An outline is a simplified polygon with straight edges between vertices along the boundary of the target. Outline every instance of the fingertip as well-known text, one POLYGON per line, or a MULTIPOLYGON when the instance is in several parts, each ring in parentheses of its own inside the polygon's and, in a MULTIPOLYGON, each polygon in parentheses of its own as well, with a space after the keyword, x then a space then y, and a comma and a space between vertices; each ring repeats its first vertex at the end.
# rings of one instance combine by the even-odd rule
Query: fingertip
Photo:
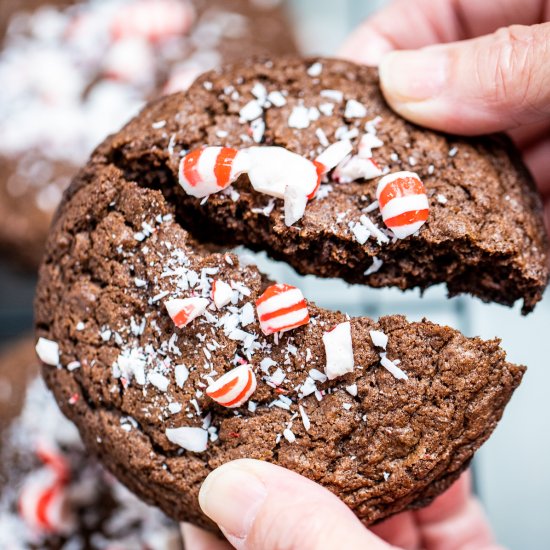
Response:
POLYGON ((390 52, 394 49, 394 45, 388 40, 371 27, 370 23, 365 23, 355 31, 352 34, 343 44, 339 50, 338 55, 342 58, 360 64, 377 67, 384 55, 390 52))
POLYGON ((435 499, 430 505, 423 509, 417 510, 416 515, 422 523, 427 523, 441 521, 460 512, 473 497, 471 490, 471 475, 468 469, 444 492, 435 499))
POLYGON ((184 543, 185 550, 229 550, 230 548, 229 544, 212 533, 206 531, 189 523, 181 523, 180 528, 184 543))

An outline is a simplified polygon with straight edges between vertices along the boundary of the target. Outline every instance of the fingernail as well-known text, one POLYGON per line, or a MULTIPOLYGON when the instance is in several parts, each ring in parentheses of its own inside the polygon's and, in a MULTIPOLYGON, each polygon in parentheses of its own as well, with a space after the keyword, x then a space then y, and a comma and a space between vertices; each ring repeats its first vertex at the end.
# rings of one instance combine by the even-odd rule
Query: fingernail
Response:
POLYGON ((429 47, 416 51, 406 51, 392 52, 384 56, 379 66, 381 86, 390 103, 409 103, 420 102, 435 98, 444 90, 448 81, 449 67, 449 55, 444 47, 429 47))
POLYGON ((222 466, 210 474, 204 482, 199 493, 199 502, 203 512, 219 525, 225 533, 238 538, 244 538, 249 531, 259 509, 267 496, 267 489, 261 480, 255 475, 247 470, 243 463, 235 464, 229 463, 222 466))

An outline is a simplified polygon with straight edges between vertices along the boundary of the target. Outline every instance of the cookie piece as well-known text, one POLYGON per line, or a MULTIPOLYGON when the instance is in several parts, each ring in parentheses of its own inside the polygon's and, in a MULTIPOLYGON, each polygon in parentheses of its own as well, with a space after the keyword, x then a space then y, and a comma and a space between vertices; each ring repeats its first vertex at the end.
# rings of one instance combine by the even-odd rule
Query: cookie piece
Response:
POLYGON ((542 216, 541 202, 532 180, 507 137, 501 135, 467 139, 424 130, 401 119, 387 107, 380 92, 376 70, 341 61, 287 59, 270 62, 249 62, 206 74, 194 84, 187 95, 175 95, 150 105, 121 132, 100 148, 100 153, 144 186, 159 187, 175 206, 181 225, 203 240, 225 245, 243 244, 291 264, 298 272, 380 287, 422 288, 445 282, 451 295, 467 292, 482 299, 509 305, 523 299, 523 313, 530 312, 541 297, 548 281, 548 244, 542 216), (380 145, 372 150, 373 158, 384 172, 411 171, 418 173, 428 193, 430 217, 415 236, 381 243, 371 224, 385 230, 375 199, 378 178, 339 184, 331 177, 307 206, 304 217, 289 228, 284 223, 282 201, 253 191, 245 174, 227 191, 211 195, 207 201, 189 196, 178 184, 178 166, 183 153, 209 144, 240 148, 255 145, 251 135, 255 123, 243 120, 243 107, 255 99, 260 84, 269 92, 282 92, 284 104, 259 109, 265 129, 259 138, 262 145, 279 145, 313 160, 330 142, 350 138, 356 154, 361 137, 367 134, 380 145), (153 129, 155 121, 166 121, 163 129, 153 129))
MULTIPOLYGON (((497 341, 483 341, 428 322, 409 323, 401 316, 350 319, 343 313, 326 311, 308 303, 309 322, 286 333, 263 336, 254 304, 271 284, 253 265, 244 265, 233 253, 212 252, 192 238, 182 226, 170 173, 155 161, 157 152, 153 147, 147 159, 138 154, 133 179, 98 153, 71 186, 53 225, 37 291, 35 314, 41 354, 46 363, 42 372, 64 413, 76 423, 86 444, 121 481, 148 502, 155 503, 170 516, 211 529, 216 528, 201 512, 196 498, 201 484, 210 471, 227 461, 245 457, 271 461, 319 482, 343 499, 366 524, 427 503, 454 481, 495 427, 524 370, 508 363, 497 341), (234 386, 221 384, 225 390, 211 384, 241 364, 234 386), (230 286, 229 303, 217 294, 219 307, 213 304, 212 292, 230 286), (233 408, 254 386, 251 377, 243 382, 242 372, 256 379, 256 389, 243 405, 233 408), (347 374, 330 357, 348 357, 347 374), (65 367, 76 360, 82 366, 72 372, 65 367), (133 418, 129 431, 125 418, 133 418)), ((304 307, 295 292, 290 299, 264 305, 261 315, 278 316, 292 301, 304 307)), ((126 159, 132 146, 141 152, 147 135, 127 144, 126 159)), ((128 136, 127 130, 110 142, 115 145, 128 136)), ((177 95, 172 104, 186 105, 177 95)))
POLYGON ((88 0, 80 2, 29 0, 17 3, 4 0, 0 8, 0 19, 12 18, 0 56, 0 72, 3 84, 0 90, 0 133, 3 137, 0 144, 0 252, 34 269, 38 268, 51 218, 64 190, 79 166, 85 162, 94 147, 110 133, 117 130, 152 97, 185 88, 203 71, 248 55, 293 53, 297 50, 283 6, 246 0, 88 0), (151 10, 150 28, 144 27, 140 11, 151 10))
POLYGON ((0 409, 2 423, 0 431, 0 547, 21 549, 102 548, 113 545, 126 548, 147 548, 161 550, 176 550, 182 547, 177 526, 158 511, 143 504, 107 473, 86 453, 75 428, 60 412, 53 398, 37 375, 38 367, 33 344, 30 339, 4 351, 0 361, 0 380, 4 381, 10 376, 12 390, 11 410, 0 409), (67 496, 67 504, 70 512, 67 532, 47 532, 30 524, 30 517, 21 517, 20 506, 23 498, 33 499, 32 487, 39 487, 42 479, 47 479, 50 468, 39 458, 37 451, 47 449, 69 466, 70 478, 63 486, 63 494, 67 496))

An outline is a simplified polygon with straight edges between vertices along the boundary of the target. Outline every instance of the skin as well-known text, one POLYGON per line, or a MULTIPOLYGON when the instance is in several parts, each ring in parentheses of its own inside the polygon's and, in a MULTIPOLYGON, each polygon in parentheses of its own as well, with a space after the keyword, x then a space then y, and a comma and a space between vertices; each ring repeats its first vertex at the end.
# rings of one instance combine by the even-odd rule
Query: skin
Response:
MULTIPOLYGON (((550 230, 550 15, 550 0, 395 0, 362 24, 345 43, 340 53, 342 57, 364 64, 379 66, 382 90, 390 106, 402 116, 420 125, 452 133, 474 135, 507 130, 520 148, 544 198, 547 226, 550 230)), ((187 550, 322 550, 336 548, 375 550, 401 549, 412 550, 497 550, 496 545, 479 503, 471 494, 470 478, 467 473, 429 506, 419 511, 401 514, 367 530, 345 505, 324 488, 294 473, 267 463, 250 460, 239 460, 224 465, 210 474, 202 486, 199 499, 203 512, 219 525, 228 542, 223 541, 190 525, 181 526, 187 550)))

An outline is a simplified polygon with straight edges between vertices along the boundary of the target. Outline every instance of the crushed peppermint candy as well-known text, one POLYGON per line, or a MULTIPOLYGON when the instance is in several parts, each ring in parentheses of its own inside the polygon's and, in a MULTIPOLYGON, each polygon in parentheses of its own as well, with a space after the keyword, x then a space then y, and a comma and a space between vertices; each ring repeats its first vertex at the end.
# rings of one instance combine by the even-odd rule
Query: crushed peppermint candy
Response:
POLYGON ((182 388, 187 380, 189 376, 189 369, 184 364, 176 365, 174 370, 176 383, 178 387, 182 388))
POLYGON ((194 297, 189 298, 168 300, 164 302, 167 311, 174 323, 178 328, 182 328, 204 313, 209 304, 209 300, 204 298, 194 297))
POLYGON ((217 309, 221 309, 223 307, 227 305, 231 302, 233 295, 233 290, 229 284, 223 281, 217 279, 212 282, 212 298, 215 305, 217 309))
POLYGON ((370 330, 369 333, 372 341, 375 346, 383 348, 385 350, 387 346, 388 341, 388 337, 384 332, 376 330, 370 330))
POLYGON ((60 358, 59 347, 58 343, 48 339, 40 337, 37 342, 35 349, 38 356, 41 361, 46 364, 52 366, 57 366, 60 362, 60 358))
POLYGON ((288 127, 298 129, 304 129, 309 127, 310 123, 309 109, 302 105, 297 105, 293 107, 293 108, 287 122, 288 127))
POLYGON ((322 63, 318 62, 317 62, 313 64, 307 69, 307 74, 312 77, 316 77, 320 75, 322 71, 323 67, 322 63))
POLYGON ((408 380, 407 374, 397 366, 396 361, 392 361, 387 358, 386 353, 380 353, 380 361, 381 365, 393 375, 396 379, 403 380, 408 380))
POLYGON ((308 432, 311 426, 311 422, 309 417, 306 412, 304 407, 300 404, 299 406, 299 410, 303 425, 305 430, 308 432))
POLYGON ((377 257, 375 256, 371 259, 373 260, 372 264, 364 273, 365 276, 369 276, 373 274, 378 272, 381 268, 384 262, 377 257))
POLYGON ((353 118, 364 118, 367 114, 367 108, 363 104, 358 101, 354 99, 351 99, 347 101, 344 114, 344 117, 348 119, 353 118))
POLYGON ((206 451, 208 444, 208 439, 209 435, 208 431, 202 428, 185 426, 187 427, 171 428, 167 428, 165 434, 168 440, 173 443, 188 451, 200 453, 206 451))
POLYGON ((325 372, 329 381, 353 371, 354 365, 353 346, 351 332, 351 323, 348 321, 339 324, 330 331, 323 334, 323 342, 325 347, 326 361, 325 372))

